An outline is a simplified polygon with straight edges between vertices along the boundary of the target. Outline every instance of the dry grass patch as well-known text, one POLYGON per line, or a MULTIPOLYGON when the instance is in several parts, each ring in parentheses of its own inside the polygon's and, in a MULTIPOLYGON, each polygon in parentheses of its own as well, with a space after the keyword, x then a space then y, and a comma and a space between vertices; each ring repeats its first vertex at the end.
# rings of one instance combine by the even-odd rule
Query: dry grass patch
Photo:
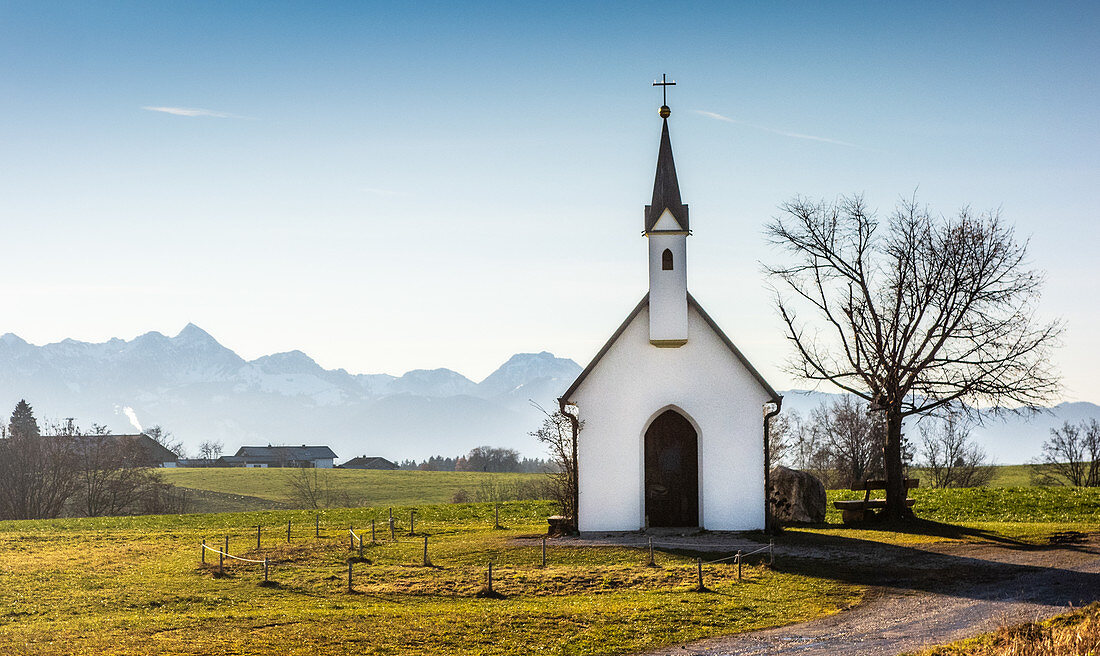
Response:
POLYGON ((1094 603, 1084 609, 1057 617, 1042 623, 1027 623, 1010 627, 1004 627, 995 632, 974 638, 920 652, 920 656, 1095 656, 1100 653, 1100 603, 1094 603))

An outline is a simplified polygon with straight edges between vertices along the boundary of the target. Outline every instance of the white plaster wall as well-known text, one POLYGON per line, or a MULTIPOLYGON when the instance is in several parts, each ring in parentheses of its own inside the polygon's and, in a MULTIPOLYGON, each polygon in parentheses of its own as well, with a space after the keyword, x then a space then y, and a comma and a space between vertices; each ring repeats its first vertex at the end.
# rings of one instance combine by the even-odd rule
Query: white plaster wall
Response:
POLYGON ((578 440, 580 508, 578 520, 581 531, 614 531, 635 530, 644 527, 644 433, 650 422, 669 405, 680 409, 698 429, 700 467, 699 476, 701 526, 711 530, 756 530, 764 527, 763 404, 770 400, 769 395, 694 309, 689 310, 689 342, 680 348, 657 348, 648 343, 649 311, 643 308, 569 400, 576 403, 579 416, 585 423, 578 440))
POLYGON ((649 243, 649 277, 650 301, 649 340, 681 340, 688 339, 686 238, 686 234, 667 235, 651 233, 648 237, 649 243), (662 270, 662 256, 665 249, 672 250, 674 270, 670 271, 662 270))

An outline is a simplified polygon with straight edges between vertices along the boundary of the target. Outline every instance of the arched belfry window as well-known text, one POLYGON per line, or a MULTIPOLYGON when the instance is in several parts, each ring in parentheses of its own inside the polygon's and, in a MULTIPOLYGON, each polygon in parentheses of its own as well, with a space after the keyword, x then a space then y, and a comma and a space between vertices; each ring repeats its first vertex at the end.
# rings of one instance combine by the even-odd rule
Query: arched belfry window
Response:
POLYGON ((664 249, 662 256, 662 270, 670 271, 674 269, 673 262, 673 254, 670 249, 664 249))

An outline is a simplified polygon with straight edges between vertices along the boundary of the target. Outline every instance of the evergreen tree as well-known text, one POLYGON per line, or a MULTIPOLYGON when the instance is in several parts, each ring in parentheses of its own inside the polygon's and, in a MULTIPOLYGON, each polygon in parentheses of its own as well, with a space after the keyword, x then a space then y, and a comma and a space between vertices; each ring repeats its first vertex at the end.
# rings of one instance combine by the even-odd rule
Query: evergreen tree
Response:
POLYGON ((28 438, 40 436, 39 428, 31 406, 26 401, 21 399, 17 404, 11 416, 9 426, 9 434, 14 437, 24 437, 28 438))

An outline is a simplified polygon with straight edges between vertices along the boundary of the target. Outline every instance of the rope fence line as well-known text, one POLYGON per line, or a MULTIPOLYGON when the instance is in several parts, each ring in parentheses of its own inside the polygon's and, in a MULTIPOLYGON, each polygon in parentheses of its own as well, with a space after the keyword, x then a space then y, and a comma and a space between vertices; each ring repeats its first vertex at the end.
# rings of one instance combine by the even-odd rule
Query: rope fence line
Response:
POLYGON ((207 550, 218 554, 222 556, 244 562, 251 563, 262 564, 267 560, 266 558, 262 560, 249 559, 227 553, 209 546, 204 543, 202 546, 207 550))
MULTIPOLYGON (((635 548, 648 548, 649 559, 646 565, 656 567, 654 547, 675 550, 691 550, 726 551, 732 546, 712 543, 659 541, 650 539, 645 542, 617 543, 605 543, 597 546, 635 548)), ((731 555, 704 561, 700 556, 695 559, 698 579, 697 591, 709 591, 703 584, 703 564, 712 565, 732 561, 737 567, 737 579, 741 581, 744 559, 767 552, 767 565, 774 565, 774 539, 767 544, 750 551, 739 549, 731 555)), ((203 538, 200 551, 202 564, 206 564, 206 552, 218 553, 219 557, 219 570, 223 573, 226 558, 249 564, 263 564, 263 585, 269 585, 269 571, 272 560, 266 556, 261 560, 234 555, 229 552, 229 538, 227 534, 223 550, 212 547, 203 538)), ((364 557, 365 534, 355 532, 353 524, 347 527, 349 538, 349 549, 354 552, 358 544, 358 561, 370 563, 364 557)), ((435 567, 429 557, 429 535, 423 533, 422 566, 435 567)), ((303 570, 316 570, 316 566, 279 561, 279 566, 285 569, 303 570)), ((353 563, 357 559, 347 558, 348 593, 353 592, 353 563)), ((398 545, 393 517, 390 508, 389 523, 391 539, 381 544, 398 545)), ((547 567, 547 540, 545 536, 541 538, 541 567, 547 567)), ((256 525, 256 552, 261 550, 262 525, 256 525)), ((371 519, 371 546, 379 544, 376 539, 376 519, 371 519)), ((315 518, 315 537, 320 539, 320 513, 315 518)), ((489 562, 488 591, 492 594, 492 563, 489 562)), ((414 535, 415 510, 410 515, 410 535, 414 535)), ((499 526, 499 506, 494 513, 494 529, 499 526)), ((287 542, 290 542, 292 521, 287 519, 287 542)), ((585 547, 598 545, 571 545, 566 543, 559 546, 585 547)), ((755 546, 760 543, 750 543, 743 546, 755 546)))

